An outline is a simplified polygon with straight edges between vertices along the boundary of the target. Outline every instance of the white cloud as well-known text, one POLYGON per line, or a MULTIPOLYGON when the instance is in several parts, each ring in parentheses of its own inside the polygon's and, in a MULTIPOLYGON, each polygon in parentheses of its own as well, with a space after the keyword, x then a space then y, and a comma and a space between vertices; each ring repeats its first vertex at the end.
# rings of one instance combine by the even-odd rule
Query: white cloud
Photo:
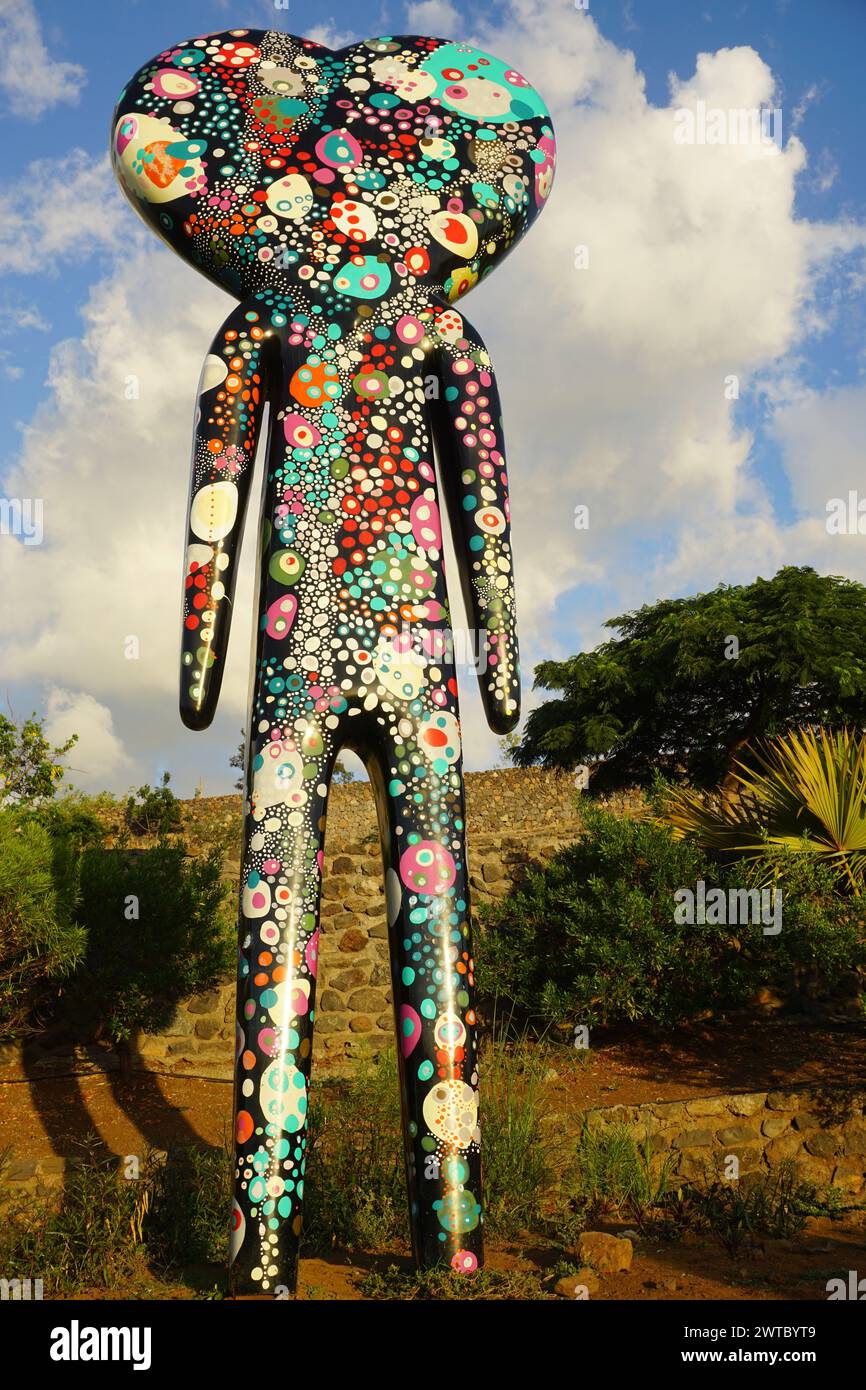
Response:
POLYGON ((59 103, 76 104, 86 80, 85 69, 77 64, 52 58, 46 47, 39 18, 32 0, 0 0, 0 93, 4 96, 12 115, 35 120, 59 103))
POLYGON ((407 5, 407 16, 411 33, 426 34, 442 37, 460 37, 459 32, 464 24, 461 16, 450 0, 418 0, 407 5))
POLYGON ((34 305, 10 301, 0 304, 0 337, 5 337, 29 330, 43 332, 50 331, 51 325, 44 317, 39 308, 34 305))
POLYGON ((357 34, 350 30, 339 30, 333 19, 329 19, 321 24, 312 26, 305 31, 305 37, 320 45, 333 51, 337 51, 352 44, 359 42, 362 36, 357 34))
POLYGON ((84 337, 61 343, 53 350, 49 374, 50 396, 25 430, 18 463, 4 478, 6 495, 42 498, 44 511, 43 545, 0 544, 0 592, 16 593, 16 605, 5 605, 0 616, 0 647, 5 678, 24 681, 51 678, 134 706, 172 695, 176 681, 183 537, 192 420, 198 374, 208 346, 230 306, 229 298, 194 275, 190 268, 157 246, 126 259, 93 293, 84 311, 84 337), (127 660, 125 638, 137 636, 140 656, 127 660))
POLYGON ((481 45, 522 66, 551 104, 560 152, 551 204, 509 263, 466 301, 467 314, 485 336, 498 369, 508 436, 518 577, 518 604, 528 664, 549 652, 554 603, 576 584, 604 585, 603 611, 590 601, 588 623, 634 603, 754 574, 774 555, 774 563, 809 561, 815 538, 778 525, 770 498, 750 467, 751 436, 736 426, 733 403, 725 397, 725 379, 736 374, 743 394, 752 380, 796 351, 807 333, 827 329, 826 308, 815 299, 821 279, 866 245, 863 227, 852 223, 811 225, 794 214, 795 188, 805 166, 805 147, 794 137, 777 153, 759 156, 747 144, 678 146, 672 137, 675 110, 698 101, 724 109, 756 108, 774 101, 774 75, 758 53, 746 47, 699 55, 689 80, 672 77, 669 107, 651 107, 631 54, 620 51, 566 1, 514 0, 506 24, 487 23, 475 37, 481 45), (590 531, 574 532, 573 506, 590 505, 590 531), (574 269, 574 247, 589 249, 589 268, 574 269))
POLYGON ((60 747, 75 733, 79 739, 65 759, 68 766, 67 782, 83 790, 97 791, 126 774, 133 764, 114 729, 111 711, 87 692, 73 691, 54 686, 47 691, 44 733, 49 742, 60 747))
MULTIPOLYGON (((831 329, 841 293, 863 292, 864 227, 852 222, 810 223, 797 215, 794 195, 806 172, 806 148, 797 136, 766 157, 743 145, 681 146, 674 141, 675 109, 690 101, 728 109, 756 107, 775 100, 774 74, 758 53, 746 46, 699 56, 688 79, 673 78, 667 107, 651 106, 632 54, 616 49, 569 0, 510 0, 468 37, 522 68, 551 104, 561 153, 550 207, 507 263, 464 302, 497 365, 508 443, 524 673, 545 655, 566 654, 600 639, 603 618, 657 598, 771 574, 783 563, 812 563, 825 572, 865 575, 849 538, 826 535, 826 497, 845 494, 866 420, 863 393, 807 394, 798 383, 798 358, 811 336, 831 329), (773 497, 752 469, 752 439, 724 391, 730 376, 764 388, 800 518, 781 524, 773 497), (574 506, 590 506, 590 530, 574 530, 574 506), (577 245, 589 247, 589 268, 574 269, 577 245)), ((125 746, 151 757, 177 739, 176 698, 180 564, 193 400, 199 365, 230 303, 154 242, 117 263, 85 309, 83 337, 58 346, 52 361, 49 398, 28 427, 7 494, 44 497, 44 546, 0 545, 0 591, 17 597, 0 611, 0 661, 6 680, 86 691, 112 711, 125 746), (140 638, 140 660, 124 659, 124 637, 140 638), (140 379, 140 400, 124 399, 124 378, 140 379)), ((232 749, 246 708, 253 548, 249 533, 242 567, 222 704, 232 749)), ((461 675, 467 764, 476 768, 496 760, 496 743, 483 724, 474 682, 461 675)), ((113 189, 119 223, 105 235, 109 248, 129 239, 135 224, 113 189)), ((233 777, 224 761, 208 779, 208 792, 229 788, 233 777)), ((51 227, 39 231, 37 261, 60 243, 51 227)))
POLYGON ((95 158, 78 148, 59 158, 34 160, 20 179, 0 187, 0 273, 57 275, 62 264, 81 260, 94 253, 121 249, 121 244, 138 245, 145 234, 126 213, 106 155, 95 158))

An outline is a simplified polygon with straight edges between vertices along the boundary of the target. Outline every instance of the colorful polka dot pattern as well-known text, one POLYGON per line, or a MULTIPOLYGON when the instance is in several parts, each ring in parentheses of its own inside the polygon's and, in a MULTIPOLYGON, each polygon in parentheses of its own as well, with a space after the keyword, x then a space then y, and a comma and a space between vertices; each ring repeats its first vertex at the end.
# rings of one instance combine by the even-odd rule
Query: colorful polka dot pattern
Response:
POLYGON ((325 824, 330 778, 340 748, 355 748, 367 763, 380 810, 413 1244, 418 1261, 471 1272, 481 1261, 481 1191, 475 1024, 458 695, 442 549, 442 503, 449 513, 470 620, 478 631, 480 689, 491 728, 504 733, 518 721, 519 688, 506 470, 496 381, 486 349, 454 303, 499 261, 535 218, 550 190, 556 154, 549 115, 527 80, 497 59, 461 44, 421 37, 378 38, 335 53, 283 33, 241 29, 180 43, 144 66, 122 94, 115 116, 111 158, 132 204, 171 246, 240 301, 212 343, 200 382, 189 518, 181 673, 181 714, 190 728, 204 728, 213 716, 225 662, 240 542, 265 404, 269 406, 253 700, 250 721, 240 913, 232 1278, 236 1293, 294 1287, 302 1215, 325 824))

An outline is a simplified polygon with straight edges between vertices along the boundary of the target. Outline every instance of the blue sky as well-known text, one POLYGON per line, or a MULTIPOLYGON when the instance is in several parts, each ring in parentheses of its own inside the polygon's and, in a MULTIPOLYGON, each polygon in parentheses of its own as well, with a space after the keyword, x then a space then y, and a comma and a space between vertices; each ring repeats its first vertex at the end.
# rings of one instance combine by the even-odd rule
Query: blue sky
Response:
MULTIPOLYGON (((0 22, 19 46, 0 60, 0 404, 5 424, 0 495, 46 495, 46 541, 25 555, 14 538, 0 537, 0 691, 18 714, 46 709, 58 734, 77 719, 93 744, 77 781, 119 789, 171 767, 183 792, 205 771, 206 791, 228 791, 246 680, 244 639, 234 638, 236 679, 207 743, 181 730, 172 693, 175 597, 171 568, 180 564, 183 516, 162 515, 150 611, 131 593, 130 631, 162 625, 134 679, 87 648, 100 593, 121 632, 125 562, 135 574, 134 537, 99 569, 102 515, 117 516, 125 456, 159 428, 152 488, 185 491, 191 387, 220 314, 220 297, 148 240, 104 169, 110 115, 120 87, 144 59, 181 38, 230 27, 281 27, 332 42, 384 33, 428 32, 480 41, 531 76, 554 110, 563 154, 549 214, 508 263, 514 270, 473 293, 466 309, 499 366, 512 461, 519 610, 523 612, 527 699, 533 662, 595 644, 605 617, 659 596, 748 579, 793 561, 866 579, 865 536, 832 550, 824 525, 824 500, 863 483, 858 432, 866 422, 864 379, 866 172, 862 155, 865 6, 858 0, 734 2, 671 0, 592 0, 585 14, 564 0, 503 0, 483 11, 453 0, 373 6, 361 34, 358 4, 258 3, 145 0, 71 7, 53 0, 0 5, 0 22), (710 151, 687 170, 657 120, 672 108, 671 73, 694 96, 753 94, 781 108, 784 153, 764 176, 710 151), (159 311, 180 302, 182 323, 162 380, 138 413, 118 414, 97 378, 106 361, 154 355, 159 311), (77 564, 66 525, 83 527, 81 599, 34 596, 77 564), (55 190, 65 180, 85 198, 75 216, 50 212, 55 190), (574 535, 567 516, 582 501, 591 502, 593 525, 586 538, 574 535), (582 276, 571 267, 573 245, 589 240, 592 268, 582 276), (730 371, 740 378, 739 400, 723 404, 720 383, 730 371), (40 229, 28 251, 30 218, 40 229)), ((468 767, 489 766, 500 754, 480 722, 477 694, 463 682, 468 767)))

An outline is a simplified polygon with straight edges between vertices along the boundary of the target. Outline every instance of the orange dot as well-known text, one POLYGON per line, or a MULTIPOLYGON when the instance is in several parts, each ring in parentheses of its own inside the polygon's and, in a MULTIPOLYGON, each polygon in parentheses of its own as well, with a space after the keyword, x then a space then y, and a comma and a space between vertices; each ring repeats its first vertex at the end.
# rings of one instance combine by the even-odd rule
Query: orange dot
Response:
POLYGON ((249 1139, 253 1132, 254 1126, 252 1117, 247 1111, 240 1111, 237 1117, 236 1135, 238 1143, 243 1144, 249 1139))

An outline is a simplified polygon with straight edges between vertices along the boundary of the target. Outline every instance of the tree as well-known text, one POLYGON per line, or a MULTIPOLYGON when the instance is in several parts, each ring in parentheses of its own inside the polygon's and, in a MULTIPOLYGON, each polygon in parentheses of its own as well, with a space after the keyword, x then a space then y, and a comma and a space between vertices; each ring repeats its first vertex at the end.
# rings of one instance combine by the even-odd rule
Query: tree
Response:
POLYGON ((732 783, 734 763, 749 742, 801 725, 861 726, 866 718, 866 586, 840 577, 820 576, 810 567, 785 567, 771 579, 740 586, 720 585, 710 592, 687 598, 663 600, 607 622, 619 636, 563 662, 546 661, 535 668, 535 687, 563 693, 532 711, 513 760, 522 767, 539 762, 548 767, 570 769, 589 762, 595 788, 650 782, 654 769, 701 786, 732 783))
POLYGON ((245 790, 245 779, 244 775, 246 763, 246 735, 244 730, 241 730, 241 740, 237 750, 229 759, 229 765, 233 768, 239 769, 241 776, 233 783, 236 790, 242 792, 245 790))
POLYGON ((53 798, 64 773, 62 760, 78 740, 78 735, 73 735, 62 745, 53 747, 42 731, 44 722, 34 713, 19 728, 9 719, 0 714, 0 804, 32 805, 53 798))
POLYGON ((170 788, 170 772, 164 771, 159 787, 154 788, 147 784, 139 788, 137 794, 130 794, 127 800, 124 817, 127 826, 137 835, 154 835, 162 837, 180 830, 182 826, 182 812, 180 803, 170 788))

